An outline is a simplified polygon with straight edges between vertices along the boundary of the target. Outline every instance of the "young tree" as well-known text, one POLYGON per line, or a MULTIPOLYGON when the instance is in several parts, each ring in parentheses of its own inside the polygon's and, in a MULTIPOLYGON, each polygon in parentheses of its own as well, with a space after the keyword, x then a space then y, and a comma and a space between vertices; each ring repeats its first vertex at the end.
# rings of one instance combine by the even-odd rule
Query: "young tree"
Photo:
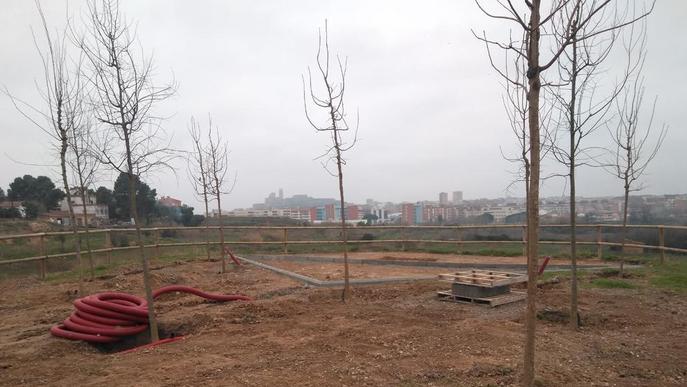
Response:
POLYGON ((195 194, 202 197, 205 207, 205 227, 206 249, 207 259, 210 260, 210 247, 209 219, 209 191, 211 187, 211 177, 208 173, 207 161, 204 156, 207 152, 201 143, 202 133, 200 126, 192 116, 190 126, 188 130, 194 144, 193 150, 189 153, 189 157, 187 161, 188 165, 188 176, 194 189, 195 194))
POLYGON ((303 98, 305 114, 310 125, 318 132, 328 132, 331 137, 332 144, 320 158, 325 160, 321 164, 331 175, 338 178, 338 184, 340 200, 340 209, 342 244, 344 259, 344 288, 342 292, 342 302, 346 301, 350 294, 347 232, 344 190, 343 167, 346 163, 343 154, 354 146, 357 138, 358 124, 358 116, 356 116, 356 122, 353 139, 349 142, 344 139, 343 134, 350 131, 351 127, 346 120, 346 113, 344 101, 344 96, 346 81, 347 57, 342 61, 340 57, 336 56, 338 67, 338 81, 335 74, 330 73, 330 53, 328 41, 328 35, 327 20, 325 20, 324 37, 324 43, 322 39, 322 32, 318 31, 318 46, 316 61, 324 92, 318 96, 314 90, 311 71, 308 66, 308 87, 311 103, 317 107, 322 108, 326 113, 326 118, 322 124, 316 124, 308 109, 305 80, 303 76, 303 98), (336 173, 332 173, 328 168, 330 161, 336 164, 336 173))
POLYGON ((209 177, 208 192, 210 195, 214 196, 217 203, 221 253, 221 272, 226 273, 226 257, 224 229, 222 214, 221 199, 222 195, 231 193, 236 181, 236 175, 232 186, 227 188, 228 160, 229 151, 228 148, 228 143, 222 139, 218 129, 216 127, 213 135, 212 119, 209 117, 208 142, 205 158, 207 159, 207 173, 209 177))
POLYGON ((136 183, 141 175, 162 167, 169 167, 169 162, 176 156, 167 143, 161 143, 162 129, 152 110, 157 104, 171 96, 175 90, 173 85, 155 86, 152 79, 152 61, 137 53, 137 42, 134 29, 124 20, 117 1, 103 0, 100 5, 94 0, 88 3, 88 33, 76 39, 90 65, 88 76, 92 90, 92 108, 95 119, 104 126, 99 138, 97 153, 98 159, 120 173, 126 174, 128 181, 128 192, 132 221, 135 228, 139 254, 142 262, 144 284, 148 309, 151 339, 156 342, 159 338, 150 281, 149 262, 144 245, 136 197, 136 183))
MULTIPOLYGON (((524 349, 523 384, 529 386, 534 383, 534 370, 536 297, 536 286, 539 232, 539 197, 541 148, 540 111, 540 98, 542 86, 542 78, 547 70, 556 64, 563 52, 575 41, 582 41, 615 30, 638 19, 629 19, 607 28, 603 28, 584 36, 579 36, 576 31, 598 23, 601 11, 609 5, 610 0, 598 1, 588 0, 557 0, 552 2, 550 8, 542 14, 541 0, 525 0, 518 7, 509 0, 505 2, 497 1, 500 11, 494 12, 486 9, 476 0, 477 5, 484 14, 491 18, 512 23, 522 32, 523 42, 514 41, 511 36, 507 41, 497 41, 488 39, 485 34, 475 36, 486 44, 491 65, 506 81, 520 87, 524 86, 510 76, 513 72, 509 72, 495 65, 489 48, 494 47, 511 53, 517 58, 524 58, 527 64, 525 75, 527 79, 527 111, 529 166, 530 171, 527 192, 527 249, 528 273, 525 344, 524 349), (549 53, 548 57, 542 60, 539 55, 542 48, 549 53), (576 12, 584 4, 589 4, 581 13, 576 12), (562 31, 555 35, 553 31, 562 31)), ((505 63, 512 68, 513 63, 505 63)))
POLYGON ((62 32, 50 33, 47 22, 40 4, 37 0, 36 5, 41 21, 46 46, 42 49, 35 34, 34 40, 43 68, 44 84, 38 88, 45 105, 42 109, 15 98, 6 90, 4 91, 11 99, 15 107, 24 116, 52 138, 53 145, 59 150, 60 170, 67 203, 71 229, 75 242, 75 254, 78 262, 79 284, 79 293, 84 294, 83 275, 83 265, 81 253, 81 242, 74 212, 67 168, 67 153, 69 145, 69 139, 74 125, 80 121, 84 113, 81 102, 82 94, 79 68, 70 68, 70 59, 67 52, 67 37, 66 28, 62 32))
POLYGON ((639 59, 639 66, 636 74, 629 82, 629 87, 625 88, 614 104, 618 117, 615 129, 608 129, 613 142, 612 159, 607 168, 610 173, 622 181, 624 194, 623 209, 620 274, 624 276, 624 249, 627 238, 628 206, 630 193, 644 188, 641 184, 637 185, 649 164, 656 156, 666 136, 667 128, 665 124, 661 125, 653 144, 650 140, 651 135, 655 128, 653 123, 657 97, 655 97, 650 108, 649 118, 643 127, 641 117, 645 91, 644 78, 641 74, 646 56, 646 31, 644 27, 639 30, 639 39, 634 39, 635 31, 634 25, 629 34, 630 38, 625 44, 625 48, 629 61, 635 54, 639 59))
POLYGON ((555 159, 567 169, 566 177, 569 185, 571 278, 570 326, 576 330, 579 326, 577 279, 577 238, 576 181, 577 169, 582 166, 598 164, 600 153, 598 148, 586 146, 582 142, 610 120, 612 103, 624 87, 630 75, 637 69, 639 61, 628 61, 615 87, 605 89, 600 79, 608 71, 603 65, 611 52, 617 39, 617 33, 614 28, 609 34, 597 35, 597 31, 611 28, 622 23, 631 7, 626 7, 624 11, 618 10, 602 9, 598 12, 595 24, 588 24, 582 27, 578 25, 590 7, 596 4, 583 2, 577 7, 562 10, 572 14, 571 32, 555 31, 560 36, 570 33, 572 37, 571 44, 563 53, 558 63, 560 83, 558 93, 553 94, 559 107, 562 117, 557 128, 556 139, 552 143, 552 153, 555 159))
MULTIPOLYGON (((79 195, 81 200, 81 207, 83 218, 83 224, 85 235, 86 247, 89 261, 90 279, 93 280, 95 275, 94 261, 90 241, 88 215, 88 209, 89 187, 93 184, 99 164, 97 160, 93 155, 94 149, 92 127, 90 120, 86 116, 75 117, 71 126, 71 130, 69 138, 69 146, 71 152, 68 163, 76 181, 76 191, 79 195)), ((85 106, 80 109, 85 112, 85 106)))

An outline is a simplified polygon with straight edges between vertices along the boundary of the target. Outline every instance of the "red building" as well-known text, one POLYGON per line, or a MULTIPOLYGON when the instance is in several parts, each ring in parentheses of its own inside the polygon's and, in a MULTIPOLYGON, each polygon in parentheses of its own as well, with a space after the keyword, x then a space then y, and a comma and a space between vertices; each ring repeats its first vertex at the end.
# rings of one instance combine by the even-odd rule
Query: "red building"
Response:
POLYGON ((360 218, 360 211, 358 206, 352 205, 354 206, 348 206, 346 209, 346 219, 349 220, 359 220, 360 218))
POLYGON ((415 205, 412 203, 403 203, 401 206, 401 219, 403 224, 406 225, 411 225, 415 224, 415 205))
POLYGON ((180 200, 167 196, 162 196, 158 201, 159 204, 163 206, 176 208, 182 206, 182 202, 180 200))

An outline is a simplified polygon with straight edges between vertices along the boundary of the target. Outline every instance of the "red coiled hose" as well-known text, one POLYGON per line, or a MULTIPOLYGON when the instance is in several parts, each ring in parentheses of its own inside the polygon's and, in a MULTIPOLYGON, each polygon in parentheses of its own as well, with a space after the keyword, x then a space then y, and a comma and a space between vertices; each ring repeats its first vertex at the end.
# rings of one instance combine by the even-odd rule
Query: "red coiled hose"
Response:
MULTIPOLYGON (((100 343, 108 343, 120 340, 125 336, 135 335, 146 330, 148 326, 148 306, 145 299, 134 295, 118 292, 104 292, 87 296, 74 301, 75 311, 61 324, 53 326, 49 331, 55 336, 69 339, 100 343)), ((251 298, 243 295, 231 295, 207 293, 198 289, 181 285, 171 285, 160 288, 153 293, 153 299, 170 292, 181 292, 190 293, 206 299, 223 302, 241 300, 250 302, 251 298)))

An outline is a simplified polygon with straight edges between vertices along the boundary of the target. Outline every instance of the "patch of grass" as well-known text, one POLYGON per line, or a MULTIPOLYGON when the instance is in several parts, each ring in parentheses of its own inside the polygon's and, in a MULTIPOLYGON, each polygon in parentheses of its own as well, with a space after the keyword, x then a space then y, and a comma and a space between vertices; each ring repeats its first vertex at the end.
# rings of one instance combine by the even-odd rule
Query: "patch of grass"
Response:
POLYGON ((679 291, 687 291, 687 261, 681 260, 659 265, 653 265, 651 268, 650 283, 654 286, 679 291))
POLYGON ((594 280, 589 283, 594 287, 608 289, 633 289, 638 287, 634 284, 624 280, 605 278, 599 278, 594 280))

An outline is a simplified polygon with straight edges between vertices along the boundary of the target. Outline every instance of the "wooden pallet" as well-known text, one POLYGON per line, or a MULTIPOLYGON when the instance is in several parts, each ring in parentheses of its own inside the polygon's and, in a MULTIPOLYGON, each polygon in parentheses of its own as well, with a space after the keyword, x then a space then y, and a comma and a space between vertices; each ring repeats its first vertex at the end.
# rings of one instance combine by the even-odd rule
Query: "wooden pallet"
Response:
POLYGON ((470 303, 486 305, 494 307, 519 301, 524 300, 527 295, 523 292, 511 292, 498 296, 483 298, 474 298, 457 295, 454 294, 449 291, 441 291, 437 292, 440 301, 446 301, 464 303, 470 303))
POLYGON ((527 277, 525 274, 509 272, 505 272, 484 270, 473 269, 469 270, 459 271, 448 274, 441 274, 438 276, 440 280, 470 285, 491 287, 508 285, 525 282, 527 281, 527 277))

